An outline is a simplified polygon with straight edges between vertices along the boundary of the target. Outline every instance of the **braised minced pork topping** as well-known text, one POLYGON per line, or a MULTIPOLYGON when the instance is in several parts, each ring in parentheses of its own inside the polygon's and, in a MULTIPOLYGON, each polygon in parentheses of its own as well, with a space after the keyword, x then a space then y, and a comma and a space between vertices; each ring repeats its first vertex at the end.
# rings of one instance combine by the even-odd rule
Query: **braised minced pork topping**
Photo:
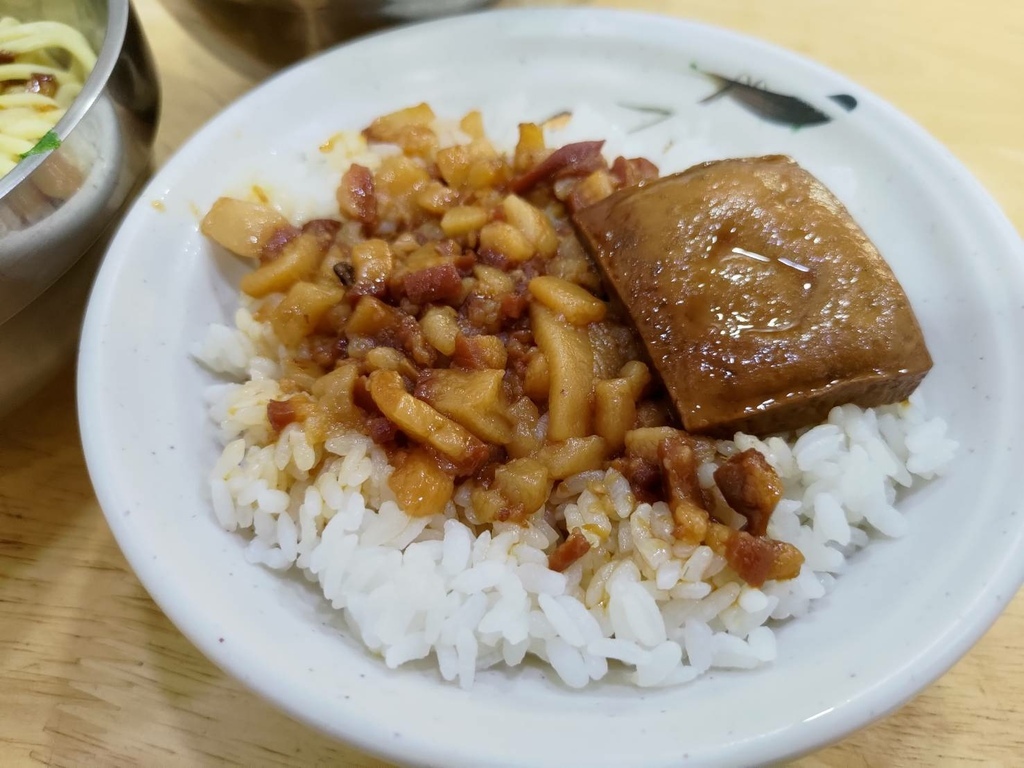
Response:
MULTIPOLYGON (((258 302, 255 318, 269 323, 288 354, 280 384, 285 396, 267 405, 268 424, 276 431, 298 422, 315 442, 338 432, 360 430, 385 449, 394 468, 389 484, 403 510, 414 517, 442 512, 459 488, 467 487, 472 502, 467 523, 480 528, 498 520, 524 523, 544 507, 556 482, 586 471, 615 467, 629 480, 637 499, 669 501, 680 541, 711 546, 750 585, 797 576, 803 559, 794 546, 766 538, 767 520, 781 494, 781 482, 761 455, 748 451, 728 459, 715 474, 718 490, 699 486, 697 466, 715 457, 714 444, 680 430, 660 384, 651 374, 634 331, 578 242, 568 216, 624 187, 647 183, 658 170, 644 158, 605 160, 599 140, 547 148, 541 126, 522 123, 514 153, 504 156, 485 137, 479 113, 471 112, 459 124, 469 142, 440 147, 435 116, 426 104, 379 117, 363 132, 368 141, 398 146, 373 169, 355 163, 343 174, 337 191, 338 217, 293 224, 268 204, 221 197, 205 217, 201 231, 237 255, 253 259, 256 267, 242 279, 241 289, 258 302), (748 519, 746 532, 724 525, 716 511, 725 503, 748 519)), ((562 571, 600 542, 603 531, 563 528, 563 540, 550 555, 550 568, 562 571)))

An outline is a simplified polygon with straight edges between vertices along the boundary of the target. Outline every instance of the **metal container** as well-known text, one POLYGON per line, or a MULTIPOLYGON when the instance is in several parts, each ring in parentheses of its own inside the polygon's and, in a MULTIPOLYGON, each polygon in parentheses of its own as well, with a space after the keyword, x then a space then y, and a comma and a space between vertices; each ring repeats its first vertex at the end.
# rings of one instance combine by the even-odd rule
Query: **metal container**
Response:
POLYGON ((55 129, 62 143, 53 153, 26 158, 0 181, 0 414, 10 410, 68 361, 76 344, 80 322, 91 280, 117 216, 148 173, 159 108, 159 89, 151 56, 129 0, 0 0, 0 15, 11 15, 23 21, 44 20, 62 21, 82 31, 97 53, 97 62, 84 87, 55 129))

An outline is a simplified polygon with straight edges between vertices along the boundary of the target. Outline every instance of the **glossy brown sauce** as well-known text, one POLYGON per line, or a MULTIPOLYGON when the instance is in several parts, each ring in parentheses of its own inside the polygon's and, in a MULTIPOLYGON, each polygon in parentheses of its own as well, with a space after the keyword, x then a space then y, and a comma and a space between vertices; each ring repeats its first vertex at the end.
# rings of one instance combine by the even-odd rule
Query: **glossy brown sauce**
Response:
POLYGON ((836 198, 812 176, 786 157, 772 157, 712 162, 637 188, 623 190, 576 215, 575 222, 584 243, 629 313, 688 431, 727 434, 739 429, 762 433, 794 428, 818 421, 835 405, 851 401, 868 407, 906 398, 932 365, 908 299, 886 262, 836 198))

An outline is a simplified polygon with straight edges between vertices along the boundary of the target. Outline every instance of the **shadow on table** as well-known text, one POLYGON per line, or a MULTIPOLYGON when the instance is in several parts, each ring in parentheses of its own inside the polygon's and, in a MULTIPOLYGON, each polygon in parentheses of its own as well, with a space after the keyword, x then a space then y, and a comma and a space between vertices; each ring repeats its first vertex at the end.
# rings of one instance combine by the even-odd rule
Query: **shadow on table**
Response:
POLYGON ((37 552, 48 547, 54 541, 74 534, 81 518, 98 509, 87 501, 93 496, 79 439, 75 401, 75 374, 73 362, 69 361, 52 380, 26 402, 0 420, 0 530, 0 576, 10 577, 21 567, 30 568, 35 562, 37 552))
POLYGON ((0 668, 6 669, 11 659, 32 650, 31 638, 40 620, 50 620, 53 613, 75 609, 76 584, 68 584, 68 575, 82 566, 106 570, 102 563, 83 563, 97 529, 96 525, 105 526, 91 488, 79 440, 75 404, 74 366, 70 363, 62 367, 54 380, 0 421, 0 584, 3 588, 4 617, 0 622, 0 668))
POLYGON ((446 13, 461 12, 487 5, 494 0, 434 0, 430 2, 397 2, 393 0, 161 0, 162 5, 206 48, 235 70, 252 77, 259 74, 259 67, 279 68, 300 60, 313 53, 377 30, 446 13))

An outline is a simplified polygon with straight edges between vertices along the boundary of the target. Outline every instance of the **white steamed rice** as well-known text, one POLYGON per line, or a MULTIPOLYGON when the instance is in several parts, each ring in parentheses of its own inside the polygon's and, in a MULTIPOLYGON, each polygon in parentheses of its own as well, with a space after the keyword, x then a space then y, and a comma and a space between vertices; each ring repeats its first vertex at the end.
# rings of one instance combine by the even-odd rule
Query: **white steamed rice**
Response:
MULTIPOLYGON (((211 369, 245 382, 211 386, 208 405, 224 448, 209 477, 214 513, 224 529, 246 531, 248 560, 276 570, 299 569, 343 615, 352 633, 391 667, 432 656, 443 678, 469 687, 478 671, 499 664, 515 666, 531 656, 548 663, 565 684, 576 689, 615 673, 642 687, 685 683, 713 668, 754 668, 776 658, 774 622, 805 614, 814 600, 826 595, 849 556, 880 535, 894 537, 908 532, 908 521, 895 507, 899 490, 942 473, 957 449, 941 419, 927 417, 919 394, 902 404, 867 410, 851 405, 833 409, 827 421, 789 440, 739 435, 718 445, 723 457, 752 447, 762 452, 784 480, 785 493, 770 521, 768 535, 796 545, 807 559, 797 579, 752 588, 741 582, 707 546, 686 546, 672 540, 672 516, 666 503, 636 504, 625 477, 613 470, 571 477, 556 486, 549 507, 569 526, 607 533, 605 560, 592 552, 561 574, 548 569, 546 552, 559 537, 539 512, 527 527, 499 523, 477 535, 459 519, 473 520, 465 494, 458 494, 442 516, 411 519, 398 508, 386 482, 391 470, 384 452, 363 435, 348 434, 311 446, 299 425, 288 425, 274 443, 266 417, 267 402, 277 397, 280 351, 269 327, 255 321, 245 305, 236 314, 234 328, 213 325, 195 355, 211 369)), ((714 465, 701 467, 701 482, 711 485, 714 465)))

